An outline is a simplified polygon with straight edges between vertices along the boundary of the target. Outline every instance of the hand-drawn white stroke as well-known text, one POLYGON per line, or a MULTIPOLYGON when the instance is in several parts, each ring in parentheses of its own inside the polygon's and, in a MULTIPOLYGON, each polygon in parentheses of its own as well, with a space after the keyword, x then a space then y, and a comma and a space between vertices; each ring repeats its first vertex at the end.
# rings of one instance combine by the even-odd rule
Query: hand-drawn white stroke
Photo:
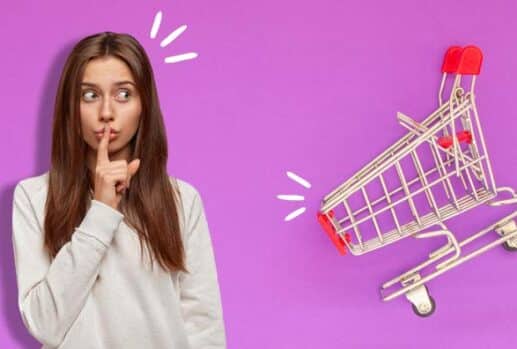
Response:
POLYGON ((293 219, 301 214, 305 212, 306 208, 304 207, 302 207, 292 212, 286 216, 284 220, 287 221, 289 221, 293 219))
POLYGON ((162 11, 158 11, 155 16, 154 19, 150 34, 150 38, 155 39, 157 34, 159 30, 162 19, 162 11))
POLYGON ((182 25, 169 34, 166 38, 161 41, 160 45, 162 48, 167 46, 186 30, 187 26, 188 25, 182 25))
MULTIPOLYGON (((165 57, 164 62, 167 63, 175 63, 183 61, 192 59, 198 57, 198 53, 194 52, 190 52, 182 54, 165 57)), ((160 45, 162 48, 167 46, 186 30, 187 25, 182 25, 169 34, 166 38, 161 41, 160 45)), ((157 35, 160 28, 163 15, 162 11, 158 11, 155 15, 150 33, 150 38, 155 39, 157 35)))
POLYGON ((287 171, 287 176, 304 187, 309 188, 311 187, 311 185, 308 181, 301 177, 290 171, 287 171))
POLYGON ((292 201, 302 201, 304 200, 304 196, 300 195, 285 195, 281 194, 276 197, 281 200, 292 201))
POLYGON ((177 55, 167 57, 164 59, 165 63, 174 63, 178 62, 195 58, 199 55, 198 54, 194 52, 189 52, 191 53, 188 53, 177 55))

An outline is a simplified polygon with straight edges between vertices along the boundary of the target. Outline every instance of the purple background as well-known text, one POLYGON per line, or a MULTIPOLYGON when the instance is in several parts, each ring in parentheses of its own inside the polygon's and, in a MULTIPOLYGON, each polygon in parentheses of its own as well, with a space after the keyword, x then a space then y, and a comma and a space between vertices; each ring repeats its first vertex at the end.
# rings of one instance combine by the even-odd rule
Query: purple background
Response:
MULTIPOLYGON (((317 224, 315 216, 323 196, 405 133, 395 120, 397 110, 421 120, 436 107, 442 57, 448 45, 477 44, 486 55, 476 90, 480 114, 497 184, 517 187, 516 127, 517 49, 515 43, 517 3, 513 1, 345 1, 331 0, 309 1, 280 0, 245 1, 13 1, 0 3, 2 54, 0 69, 3 131, 1 143, 0 224, 4 242, 0 248, 0 345, 6 348, 40 348, 23 327, 16 304, 17 293, 11 244, 12 192, 18 180, 48 171, 51 117, 57 83, 66 55, 77 40, 92 33, 107 30, 132 33, 144 46, 152 60, 170 145, 169 173, 192 183, 203 196, 217 260, 229 348, 496 348, 516 348, 517 289, 516 256, 498 247, 428 283, 438 308, 432 318, 416 318, 403 296, 384 304, 377 295, 380 284, 415 264, 442 241, 405 240, 364 256, 340 256, 317 224), (305 194, 307 212, 288 223, 282 219, 301 204, 277 200, 277 194, 305 194), (192 51, 199 53, 198 59, 172 64, 162 63, 165 56, 192 51), (189 28, 168 47, 161 49, 158 42, 183 23, 189 28), (156 11, 164 11, 158 38, 152 41, 148 36, 156 11), (312 189, 303 188, 285 176, 288 169, 312 182, 312 189)), ((468 233, 511 211, 507 208, 479 208, 450 222, 453 231, 468 233)))

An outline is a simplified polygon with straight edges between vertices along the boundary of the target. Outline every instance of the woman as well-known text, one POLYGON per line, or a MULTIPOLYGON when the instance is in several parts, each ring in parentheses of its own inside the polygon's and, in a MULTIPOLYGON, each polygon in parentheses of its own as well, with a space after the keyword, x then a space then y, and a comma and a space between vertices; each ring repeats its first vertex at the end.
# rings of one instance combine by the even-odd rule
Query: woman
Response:
POLYGON ((59 82, 54 113, 50 170, 42 175, 21 180, 15 187, 13 203, 13 242, 17 279, 19 309, 24 323, 30 333, 47 348, 126 348, 186 348, 201 349, 226 347, 224 323, 214 255, 203 203, 198 192, 191 184, 167 174, 166 167, 168 153, 166 136, 151 65, 142 46, 131 35, 106 32, 87 37, 78 42, 67 59, 59 82))

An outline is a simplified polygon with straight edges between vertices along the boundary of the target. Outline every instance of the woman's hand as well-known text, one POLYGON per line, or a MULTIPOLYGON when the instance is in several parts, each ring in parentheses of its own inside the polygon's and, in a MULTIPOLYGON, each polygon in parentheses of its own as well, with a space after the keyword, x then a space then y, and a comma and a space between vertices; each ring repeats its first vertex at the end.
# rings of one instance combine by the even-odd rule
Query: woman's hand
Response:
POLYGON ((126 160, 110 161, 108 154, 108 147, 110 139, 110 127, 106 124, 103 136, 99 144, 97 152, 97 162, 95 172, 94 199, 102 202, 116 209, 117 209, 120 202, 125 192, 129 187, 131 177, 136 173, 140 165, 140 159, 135 159, 128 164, 126 160))

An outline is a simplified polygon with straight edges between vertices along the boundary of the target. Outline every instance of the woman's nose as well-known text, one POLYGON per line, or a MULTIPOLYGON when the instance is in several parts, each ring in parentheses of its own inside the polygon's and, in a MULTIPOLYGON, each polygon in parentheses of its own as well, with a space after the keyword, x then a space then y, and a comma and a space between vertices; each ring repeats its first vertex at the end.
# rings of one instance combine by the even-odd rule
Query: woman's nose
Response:
POLYGON ((112 104, 109 98, 105 98, 101 106, 100 117, 100 119, 104 121, 107 120, 111 120, 113 117, 112 104))

